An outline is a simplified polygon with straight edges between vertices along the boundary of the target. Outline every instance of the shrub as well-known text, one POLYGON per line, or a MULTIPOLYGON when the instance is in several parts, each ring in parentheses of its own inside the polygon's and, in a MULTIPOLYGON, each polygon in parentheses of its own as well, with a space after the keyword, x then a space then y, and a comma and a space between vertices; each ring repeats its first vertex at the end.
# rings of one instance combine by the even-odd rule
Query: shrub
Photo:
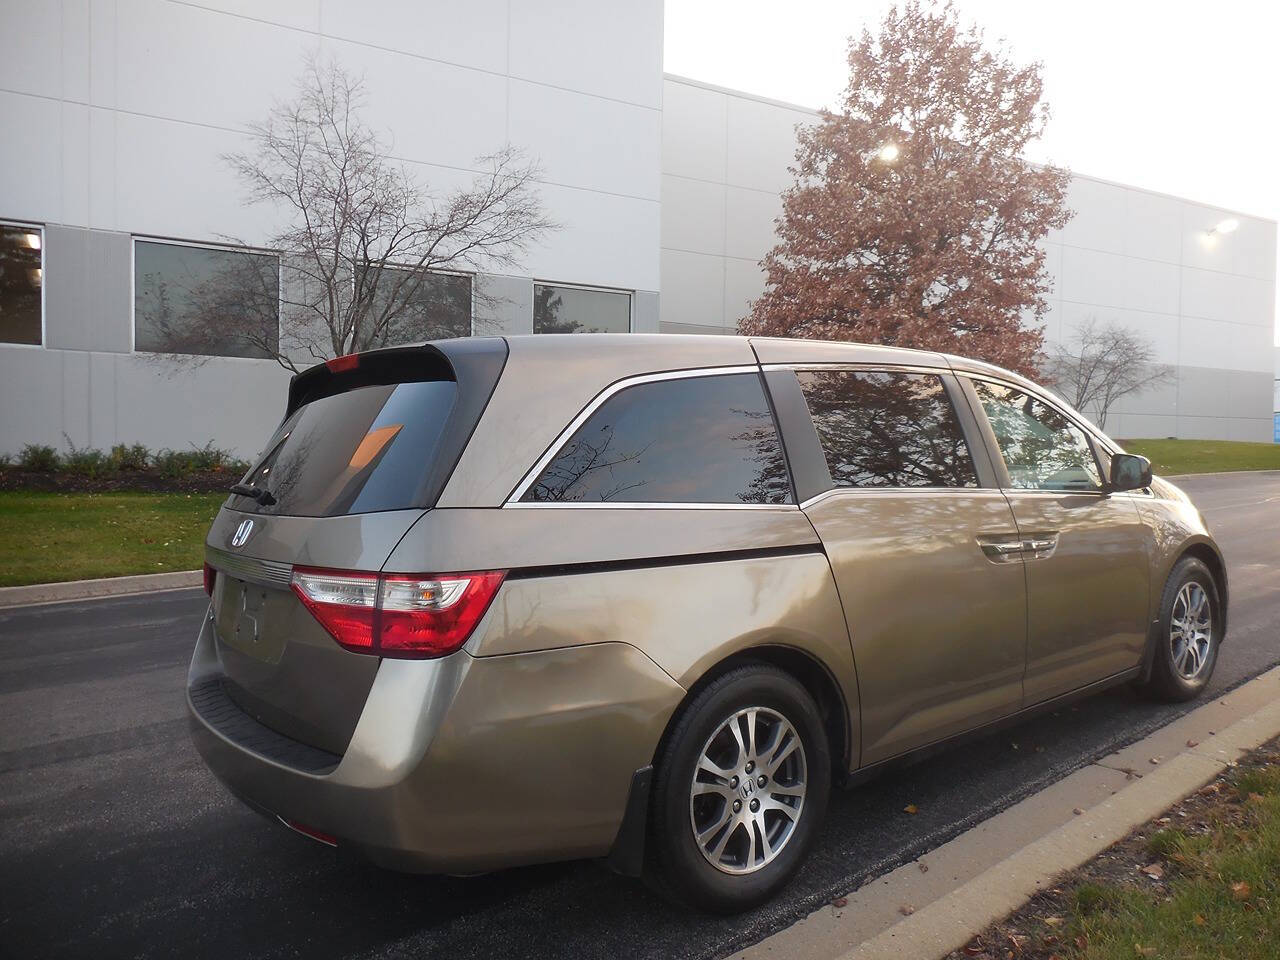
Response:
POLYGON ((49 472, 55 470, 59 467, 61 459, 54 447, 48 445, 26 444, 19 455, 18 464, 23 469, 34 471, 49 472))
POLYGON ((100 450, 89 448, 79 448, 72 441, 64 432, 64 437, 70 450, 62 459, 62 468, 69 473, 90 478, 96 478, 110 471, 111 465, 109 457, 100 450))
POLYGON ((146 470, 150 463, 151 458, 149 450, 142 444, 136 443, 131 445, 117 444, 112 447, 109 456, 111 469, 118 471, 124 470, 135 471, 146 470))

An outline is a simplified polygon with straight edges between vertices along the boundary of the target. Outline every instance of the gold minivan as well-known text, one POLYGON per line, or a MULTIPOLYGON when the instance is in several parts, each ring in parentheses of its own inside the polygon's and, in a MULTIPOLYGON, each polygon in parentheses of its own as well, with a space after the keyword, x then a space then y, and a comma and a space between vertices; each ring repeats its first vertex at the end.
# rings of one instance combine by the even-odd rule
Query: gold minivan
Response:
POLYGON ((1207 685, 1226 629, 1227 587, 1222 557, 1191 501, 1049 392, 1007 371, 956 356, 856 344, 725 337, 582 335, 460 339, 341 357, 293 378, 283 422, 218 515, 206 542, 206 586, 212 598, 187 681, 193 739, 210 768, 238 797, 299 832, 397 869, 466 874, 540 861, 604 856, 621 873, 644 876, 676 900, 719 912, 744 909, 771 897, 797 869, 816 838, 832 786, 910 752, 1125 681, 1161 699, 1191 699, 1207 685))

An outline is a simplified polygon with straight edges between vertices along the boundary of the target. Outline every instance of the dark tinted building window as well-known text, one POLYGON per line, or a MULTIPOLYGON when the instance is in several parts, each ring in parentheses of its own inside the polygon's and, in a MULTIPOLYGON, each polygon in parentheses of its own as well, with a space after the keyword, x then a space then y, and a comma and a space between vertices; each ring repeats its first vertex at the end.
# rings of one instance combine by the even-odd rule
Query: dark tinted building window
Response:
POLYGON ((1101 490, 1101 474, 1085 433, 1062 412, 1034 396, 1015 388, 983 381, 973 381, 975 390, 990 423, 1009 474, 1011 487, 1021 489, 1068 490, 1101 490))
POLYGON ((534 284, 534 333, 625 333, 630 331, 631 297, 629 293, 539 284, 534 284))
POLYGON ((261 458, 244 481, 269 492, 277 502, 261 507, 248 497, 234 497, 236 509, 283 515, 331 516, 417 507, 439 440, 453 408, 458 386, 454 381, 427 381, 363 387, 305 403, 278 428, 261 458))
POLYGON ((973 463, 959 423, 940 377, 930 374, 839 371, 799 371, 798 376, 825 455, 833 483, 838 487, 970 487, 978 485, 973 463))
POLYGON ((42 341, 42 286, 43 282, 42 255, 43 236, 40 228, 0 224, 0 342, 39 345, 42 341))
POLYGON ((623 502, 780 504, 792 501, 789 480, 774 422, 758 374, 746 373, 656 381, 628 387, 608 399, 571 437, 522 498, 526 501, 602 503, 623 502))
POLYGON ((470 276, 446 274, 389 267, 383 267, 380 271, 373 269, 366 271, 361 279, 366 289, 357 289, 358 296, 372 296, 372 312, 375 320, 386 324, 388 345, 470 336, 472 331, 472 282, 470 276))
POLYGON ((134 243, 135 279, 135 349, 140 351, 238 357, 271 358, 279 349, 279 258, 275 255, 223 248, 201 247, 139 240, 134 243))

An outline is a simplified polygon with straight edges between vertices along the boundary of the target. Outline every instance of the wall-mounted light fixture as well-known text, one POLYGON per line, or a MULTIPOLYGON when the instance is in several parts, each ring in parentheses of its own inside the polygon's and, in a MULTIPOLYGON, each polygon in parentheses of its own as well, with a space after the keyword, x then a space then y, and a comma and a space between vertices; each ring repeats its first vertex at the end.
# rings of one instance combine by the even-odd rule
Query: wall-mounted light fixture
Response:
POLYGON ((1229 234, 1237 230, 1239 226, 1239 221, 1235 218, 1228 218, 1217 223, 1214 227, 1207 231, 1208 235, 1213 236, 1219 236, 1229 234))

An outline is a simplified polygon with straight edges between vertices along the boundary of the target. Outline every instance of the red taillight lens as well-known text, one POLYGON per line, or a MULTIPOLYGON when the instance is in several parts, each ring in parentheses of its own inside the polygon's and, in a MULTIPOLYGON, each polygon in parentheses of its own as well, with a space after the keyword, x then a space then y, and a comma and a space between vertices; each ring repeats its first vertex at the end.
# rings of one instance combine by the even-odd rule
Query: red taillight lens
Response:
POLYGON ((464 644, 496 594, 506 573, 497 571, 442 575, 381 575, 295 567, 291 587, 313 615, 341 646, 355 652, 395 658, 430 658, 451 654, 464 644))
POLYGON ((215 587, 217 570, 208 563, 206 561, 203 565, 203 584, 205 592, 212 597, 215 587))

